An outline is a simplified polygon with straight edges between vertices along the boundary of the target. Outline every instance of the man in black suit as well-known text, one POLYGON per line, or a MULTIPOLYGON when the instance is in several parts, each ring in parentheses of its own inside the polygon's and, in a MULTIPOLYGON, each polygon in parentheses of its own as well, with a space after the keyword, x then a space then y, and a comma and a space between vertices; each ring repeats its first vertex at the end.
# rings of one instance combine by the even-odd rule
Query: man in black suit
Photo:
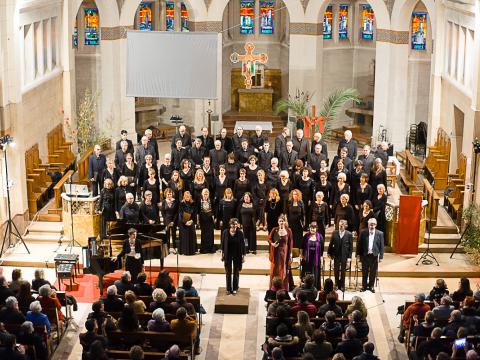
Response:
POLYGON ((281 170, 288 170, 291 174, 294 163, 298 158, 298 153, 294 150, 293 149, 293 145, 292 141, 287 141, 286 146, 286 151, 282 152, 279 159, 280 161, 280 166, 281 170))
POLYGON ((222 128, 220 132, 220 135, 218 139, 221 143, 221 146, 227 153, 228 154, 232 152, 233 152, 233 143, 231 138, 227 136, 227 132, 226 128, 222 128))
POLYGON ((363 148, 362 154, 358 156, 358 160, 361 160, 363 164, 363 170, 369 177, 375 158, 375 157, 371 152, 371 148, 369 145, 365 145, 363 148))
POLYGON ((327 143, 323 140, 322 139, 322 134, 318 132, 314 134, 311 146, 311 153, 314 153, 315 151, 315 147, 318 143, 319 144, 322 146, 322 154, 324 154, 328 161, 328 150, 327 143))
POLYGON ((352 171, 353 167, 353 162, 348 156, 348 148, 345 147, 340 150, 340 155, 336 155, 332 161, 330 169, 330 173, 334 173, 337 168, 337 164, 341 158, 342 159, 346 170, 351 171, 352 171))
POLYGON ((141 139, 141 143, 138 145, 137 150, 135 154, 135 161, 140 169, 145 162, 145 156, 148 155, 152 155, 153 160, 152 161, 153 164, 156 164, 156 160, 158 160, 157 156, 156 158, 155 150, 152 145, 149 144, 149 141, 147 136, 143 136, 141 139))
POLYGON ((121 138, 120 140, 116 142, 116 151, 120 150, 122 141, 126 141, 128 145, 128 147, 127 152, 131 153, 133 156, 134 150, 133 142, 127 138, 128 132, 125 130, 121 130, 121 138))
POLYGON ((368 220, 368 229, 363 230, 360 236, 358 243, 357 256, 361 256, 362 266, 362 287, 361 291, 365 291, 368 289, 373 293, 375 292, 374 288, 378 267, 378 263, 383 259, 384 251, 384 233, 376 229, 377 221, 374 217, 368 220))
POLYGON ((240 166, 248 166, 248 160, 250 156, 255 154, 254 153, 253 148, 249 146, 247 138, 243 138, 240 149, 235 152, 235 157, 240 166))
POLYGON ((254 151, 258 153, 259 152, 263 149, 264 142, 268 141, 268 138, 262 132, 262 127, 260 126, 256 126, 254 134, 250 136, 250 144, 254 149, 254 151))
POLYGON ((351 232, 347 230, 347 220, 339 220, 339 230, 334 230, 328 248, 328 254, 329 258, 334 260, 334 272, 336 287, 344 292, 345 282, 346 266, 348 261, 351 261, 353 237, 351 232))
POLYGON ((321 161, 323 160, 327 161, 328 160, 324 154, 322 152, 322 145, 318 142, 315 146, 314 152, 310 154, 308 162, 310 167, 311 167, 314 179, 318 181, 319 179, 319 172, 321 165, 321 161))
POLYGON ((153 131, 149 128, 145 130, 145 136, 147 137, 148 141, 148 145, 152 147, 154 150, 155 155, 155 159, 158 160, 159 158, 158 144, 156 139, 157 138, 153 137, 153 131))
POLYGON ((289 128, 285 127, 284 127, 281 134, 276 137, 275 142, 274 156, 280 159, 282 152, 283 154, 286 150, 286 145, 287 139, 290 133, 290 132, 289 128))
POLYGON ((239 126, 237 128, 237 132, 233 135, 232 139, 233 145, 233 151, 236 152, 240 150, 242 146, 243 141, 246 140, 248 144, 248 139, 247 135, 243 133, 243 127, 239 126))
POLYGON ((352 133, 349 129, 344 132, 344 139, 341 140, 338 147, 337 154, 340 155, 340 152, 342 148, 346 147, 348 150, 348 156, 353 162, 357 157, 357 153, 358 145, 357 141, 352 139, 352 133))
MULTIPOLYGON (((125 257, 125 268, 126 272, 128 271, 130 275, 133 282, 136 282, 137 276, 142 270, 144 261, 142 254, 142 245, 140 241, 137 237, 137 231, 133 228, 128 229, 128 239, 125 240, 123 244, 122 251, 116 256, 118 263, 122 262, 123 257, 125 257)), ((115 284, 119 293, 121 293, 119 286, 115 284)), ((123 281, 123 275, 122 278, 123 281)))
POLYGON ((88 177, 91 183, 91 189, 93 196, 97 196, 99 191, 98 187, 103 188, 103 184, 101 184, 101 178, 103 173, 106 168, 106 159, 105 155, 101 154, 101 148, 98 144, 94 146, 94 154, 90 155, 88 162, 88 177))
POLYGON ((118 150, 116 150, 114 163, 115 161, 115 166, 117 169, 121 169, 124 164, 126 163, 126 157, 129 152, 128 151, 128 142, 126 141, 121 141, 121 148, 118 150))
POLYGON ((202 135, 198 136, 197 139, 200 139, 202 145, 204 149, 205 147, 206 153, 207 153, 214 148, 214 142, 212 137, 210 135, 209 137, 208 128, 206 127, 202 127, 202 130, 201 128, 202 135))
POLYGON ((293 149, 298 153, 298 159, 302 160, 304 164, 307 162, 309 154, 310 154, 310 148, 308 139, 304 138, 304 134, 302 129, 297 129, 296 132, 296 136, 292 138, 293 145, 293 149))
POLYGON ((214 144, 214 149, 210 150, 209 155, 210 159, 211 157, 211 162, 212 166, 215 170, 216 174, 218 174, 218 169, 220 165, 224 165, 227 161, 227 155, 228 155, 226 150, 222 148, 222 144, 221 140, 216 140, 214 144))
POLYGON ((262 149, 258 154, 258 164, 260 168, 266 171, 266 170, 270 168, 271 162, 272 157, 273 159, 273 154, 270 150, 269 152, 269 147, 270 145, 268 141, 265 141, 263 145, 262 149))
MULTIPOLYGON (((202 139, 199 137, 197 137, 194 142, 192 147, 190 150, 189 154, 189 158, 193 164, 196 170, 202 166, 204 156, 208 154, 208 152, 202 144, 202 139)), ((178 149, 178 143, 177 145, 177 150, 181 152, 185 151, 182 148, 178 149)), ((172 150, 172 154, 173 156, 173 152, 172 150)))
POLYGON ((191 136, 186 131, 186 127, 182 124, 178 129, 178 133, 176 133, 172 138, 171 147, 172 151, 176 146, 176 140, 181 138, 182 142, 182 147, 187 149, 188 150, 192 145, 191 136))

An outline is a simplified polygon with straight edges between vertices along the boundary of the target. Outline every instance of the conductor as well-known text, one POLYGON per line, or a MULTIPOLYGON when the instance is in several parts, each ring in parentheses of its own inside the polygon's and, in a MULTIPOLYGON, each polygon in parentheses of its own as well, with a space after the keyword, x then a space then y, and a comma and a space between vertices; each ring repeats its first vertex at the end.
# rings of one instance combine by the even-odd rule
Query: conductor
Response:
POLYGON ((346 220, 339 220, 339 229, 334 231, 332 234, 331 240, 328 249, 328 254, 329 258, 334 260, 334 270, 335 282, 338 289, 344 291, 345 287, 345 282, 346 266, 348 261, 351 261, 352 249, 352 233, 346 229, 348 225, 346 220))
POLYGON ((368 229, 363 230, 360 235, 359 242, 359 247, 357 250, 357 256, 361 256, 362 266, 362 291, 370 290, 373 294, 375 292, 374 288, 378 269, 378 264, 383 259, 384 251, 384 236, 383 232, 376 229, 377 221, 374 217, 368 220, 368 229))
POLYGON ((128 231, 129 238, 124 241, 123 245, 122 250, 117 256, 118 263, 121 264, 122 257, 126 256, 125 263, 125 270, 130 272, 131 276, 133 282, 136 282, 138 274, 142 271, 143 265, 143 260, 141 243, 139 239, 137 239, 137 230, 131 227, 128 231))
POLYGON ((233 218, 229 221, 229 228, 224 230, 221 238, 222 260, 224 264, 226 276, 226 289, 227 295, 230 294, 236 295, 239 287, 239 274, 242 268, 242 265, 245 260, 245 241, 243 232, 239 228, 239 223, 237 219, 233 218))

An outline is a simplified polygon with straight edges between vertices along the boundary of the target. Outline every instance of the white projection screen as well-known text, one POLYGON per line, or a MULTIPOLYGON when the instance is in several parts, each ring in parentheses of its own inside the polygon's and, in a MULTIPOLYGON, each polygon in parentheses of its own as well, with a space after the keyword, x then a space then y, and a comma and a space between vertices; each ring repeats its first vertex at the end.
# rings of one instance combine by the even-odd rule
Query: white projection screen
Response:
POLYGON ((134 97, 153 97, 199 99, 217 99, 217 69, 218 33, 170 32, 140 31, 127 31, 127 66, 126 95, 134 97))

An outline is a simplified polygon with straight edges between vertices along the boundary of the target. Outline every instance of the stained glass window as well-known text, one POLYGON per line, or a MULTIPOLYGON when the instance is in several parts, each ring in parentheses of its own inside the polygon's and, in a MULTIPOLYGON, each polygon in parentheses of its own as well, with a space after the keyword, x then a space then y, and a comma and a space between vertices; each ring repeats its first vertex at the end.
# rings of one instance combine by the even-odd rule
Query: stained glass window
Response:
POLYGON ((323 39, 332 39, 332 18, 333 14, 332 5, 328 5, 325 10, 323 18, 323 39))
POLYGON ((275 8, 275 4, 274 0, 260 0, 260 12, 261 16, 260 23, 260 34, 274 34, 274 24, 275 8))
POLYGON ((339 39, 347 39, 348 37, 348 15, 349 5, 345 4, 340 4, 339 9, 339 39))
POLYGON ((174 2, 166 2, 166 31, 174 31, 174 15, 175 11, 174 6, 174 2))
POLYGON ((362 39, 369 40, 373 40, 374 30, 374 12, 370 5, 366 4, 362 5, 362 28, 361 35, 362 39))
POLYGON ((143 2, 140 4, 139 13, 139 30, 144 31, 152 31, 152 5, 154 5, 150 2, 143 2))
POLYGON ((84 26, 85 38, 85 45, 99 45, 99 16, 97 8, 85 8, 84 26))
POLYGON ((78 23, 77 19, 75 19, 75 23, 73 33, 73 46, 74 48, 78 48, 78 23))
POLYGON ((189 30, 189 19, 188 10, 185 3, 182 3, 181 6, 181 31, 188 32, 189 30))
POLYGON ((255 4, 255 0, 241 0, 240 7, 240 34, 253 34, 254 30, 255 4))
POLYGON ((423 12, 413 12, 412 15, 412 38, 411 45, 413 50, 426 50, 427 25, 427 13, 423 12))

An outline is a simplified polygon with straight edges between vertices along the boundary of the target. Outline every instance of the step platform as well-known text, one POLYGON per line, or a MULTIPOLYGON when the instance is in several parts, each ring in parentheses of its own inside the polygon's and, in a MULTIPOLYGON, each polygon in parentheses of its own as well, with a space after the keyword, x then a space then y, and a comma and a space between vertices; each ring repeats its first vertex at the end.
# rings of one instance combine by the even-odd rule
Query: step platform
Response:
POLYGON ((239 288, 236 295, 226 295, 226 287, 219 287, 218 290, 215 302, 215 308, 214 312, 222 314, 248 314, 249 305, 250 299, 250 288, 239 288))

